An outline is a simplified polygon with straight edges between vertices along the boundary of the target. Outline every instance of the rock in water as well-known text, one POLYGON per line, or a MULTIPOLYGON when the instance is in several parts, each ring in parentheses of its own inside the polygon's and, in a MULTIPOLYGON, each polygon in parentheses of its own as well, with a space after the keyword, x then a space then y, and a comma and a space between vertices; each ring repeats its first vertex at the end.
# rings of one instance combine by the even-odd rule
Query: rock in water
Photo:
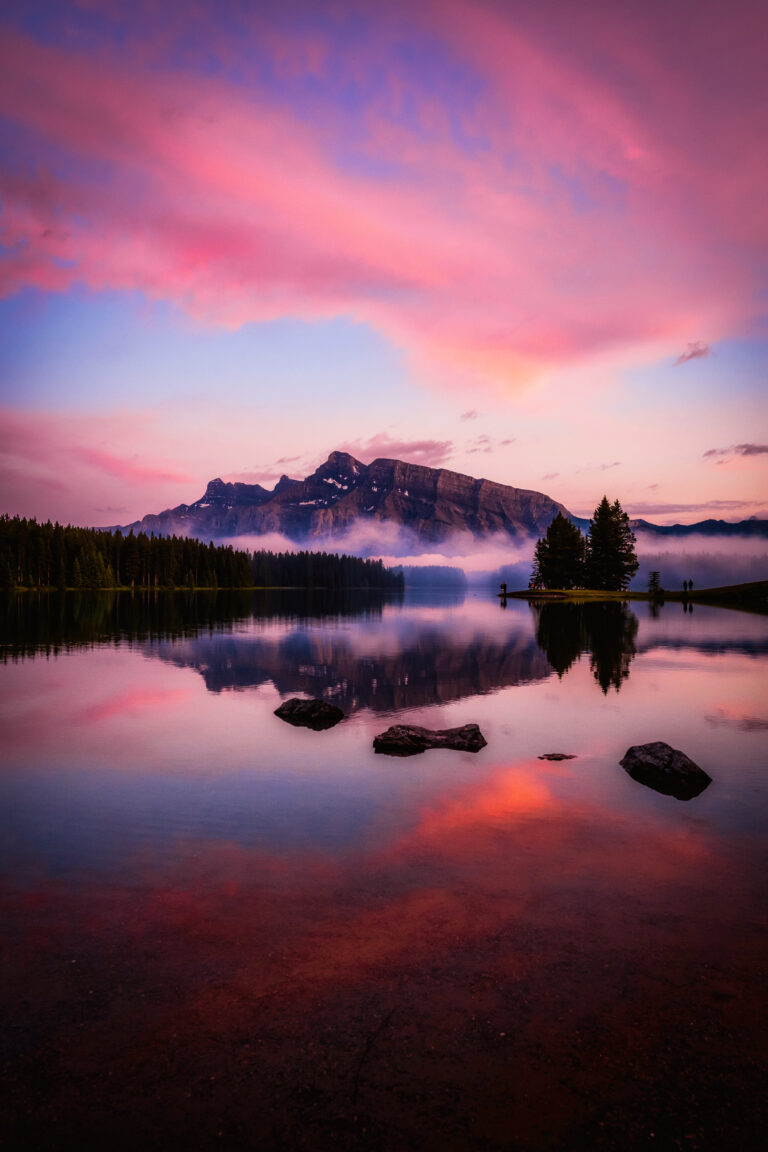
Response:
POLYGON ((689 800, 699 795, 711 782, 711 777, 685 754, 664 742, 660 741, 629 747, 620 763, 633 779, 666 795, 671 795, 680 800, 689 800))
POLYGON ((375 737, 373 743, 374 751, 381 753, 403 756, 418 754, 432 748, 445 748, 464 751, 477 752, 487 743, 481 733, 477 724, 467 724, 461 727, 443 730, 431 730, 417 726, 395 725, 375 737))
POLYGON ((539 754, 538 759, 550 761, 561 761, 576 758, 576 754, 567 754, 559 752, 554 752, 540 755, 539 754))
POLYGON ((297 726, 304 726, 316 730, 322 730, 330 728, 344 718, 344 713, 340 708, 324 700, 318 699, 305 700, 298 698, 293 698, 281 704, 276 710, 274 714, 287 722, 297 726))

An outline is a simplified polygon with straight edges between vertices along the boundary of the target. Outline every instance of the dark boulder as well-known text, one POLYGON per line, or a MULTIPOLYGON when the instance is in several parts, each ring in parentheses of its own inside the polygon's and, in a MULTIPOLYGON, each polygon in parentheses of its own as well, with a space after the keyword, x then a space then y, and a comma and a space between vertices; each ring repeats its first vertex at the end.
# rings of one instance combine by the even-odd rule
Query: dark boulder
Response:
POLYGON ((309 727, 314 730, 322 730, 330 728, 344 718, 344 712, 336 706, 324 700, 292 698, 282 704, 276 709, 274 714, 287 722, 297 726, 309 727))
POLYGON ((477 752, 487 744, 477 724, 467 724, 461 727, 443 730, 430 730, 422 727, 405 725, 394 725, 374 738, 373 747, 376 752, 392 755, 407 756, 421 753, 432 748, 444 748, 464 751, 477 752))
POLYGON ((554 752, 540 755, 539 754, 538 759, 550 761, 561 761, 576 758, 576 754, 567 754, 559 752, 554 752))
POLYGON ((620 762, 622 766, 633 779, 663 794, 671 795, 680 800, 689 800, 701 794, 711 782, 711 777, 684 753, 661 741, 630 747, 620 762))

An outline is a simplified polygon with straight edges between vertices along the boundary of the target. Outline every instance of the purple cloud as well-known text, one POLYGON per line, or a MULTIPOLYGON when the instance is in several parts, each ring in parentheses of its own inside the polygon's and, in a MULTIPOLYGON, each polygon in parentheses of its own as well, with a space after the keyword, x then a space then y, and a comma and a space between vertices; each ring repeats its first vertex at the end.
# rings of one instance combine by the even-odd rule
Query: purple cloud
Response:
POLYGON ((685 351, 679 355, 674 362, 674 366, 678 366, 694 359, 705 358, 711 354, 711 350, 709 345, 701 341, 698 341, 688 344, 685 351))
POLYGON ((725 448, 717 449, 713 448, 703 453, 704 457, 729 456, 736 455, 747 457, 768 454, 768 445, 745 443, 725 448))
POLYGON ((625 509, 630 515, 639 516, 683 513, 710 512, 729 512, 742 510, 746 507, 752 506, 763 507, 756 501, 730 500, 711 500, 699 503, 653 503, 637 502, 624 505, 625 509))
POLYGON ((453 441, 421 440, 393 440, 385 433, 380 433, 364 441, 348 442, 339 448, 367 462, 378 457, 399 459, 405 462, 440 468, 450 457, 454 450, 453 441))

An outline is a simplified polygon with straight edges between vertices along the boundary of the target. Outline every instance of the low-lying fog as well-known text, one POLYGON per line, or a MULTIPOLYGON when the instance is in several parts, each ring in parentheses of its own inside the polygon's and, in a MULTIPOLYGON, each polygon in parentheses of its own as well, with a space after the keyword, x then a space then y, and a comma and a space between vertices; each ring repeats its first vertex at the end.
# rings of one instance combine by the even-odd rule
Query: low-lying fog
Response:
MULTIPOLYGON (((356 525, 343 535, 330 538, 314 538, 300 544, 276 533, 233 537, 225 542, 246 550, 297 551, 303 549, 344 553, 364 557, 380 557, 386 566, 423 567, 444 567, 464 570, 468 584, 485 586, 506 581, 510 589, 525 588, 530 578, 535 540, 513 541, 502 532, 479 541, 468 532, 460 532, 439 543, 426 542, 411 531, 389 523, 370 522, 356 525)), ((636 536, 637 555, 641 563, 631 588, 645 590, 651 570, 659 570, 662 588, 677 589, 685 579, 700 588, 768 579, 768 540, 752 537, 664 536, 638 532, 636 536)))

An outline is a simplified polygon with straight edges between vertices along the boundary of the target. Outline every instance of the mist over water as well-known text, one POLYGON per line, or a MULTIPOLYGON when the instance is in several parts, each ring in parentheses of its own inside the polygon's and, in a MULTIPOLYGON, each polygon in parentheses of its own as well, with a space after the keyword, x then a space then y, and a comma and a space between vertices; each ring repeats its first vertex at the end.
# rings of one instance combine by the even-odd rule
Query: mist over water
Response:
POLYGON ((659 570, 661 586, 670 589, 680 589, 684 580, 693 580, 696 588, 713 587, 768 579, 768 541, 749 537, 730 537, 721 541, 703 536, 660 538, 637 533, 637 550, 640 566, 632 584, 632 588, 646 588, 650 571, 659 570))
MULTIPOLYGON (((511 590, 526 588, 531 575, 535 538, 514 540, 501 533, 478 539, 468 532, 455 533, 438 544, 421 540, 414 532, 390 522, 360 522, 340 536, 317 537, 298 543, 278 534, 231 537, 225 542, 246 550, 297 551, 303 549, 344 553, 362 557, 380 557, 387 566, 424 567, 444 566, 463 569, 470 586, 489 587, 505 581, 511 590)), ((639 567, 630 587, 636 590, 646 590, 650 571, 659 570, 661 585, 669 590, 679 589, 684 581, 692 581, 697 589, 768 579, 768 541, 752 536, 719 538, 706 536, 659 536, 638 532, 635 536, 639 567)))

